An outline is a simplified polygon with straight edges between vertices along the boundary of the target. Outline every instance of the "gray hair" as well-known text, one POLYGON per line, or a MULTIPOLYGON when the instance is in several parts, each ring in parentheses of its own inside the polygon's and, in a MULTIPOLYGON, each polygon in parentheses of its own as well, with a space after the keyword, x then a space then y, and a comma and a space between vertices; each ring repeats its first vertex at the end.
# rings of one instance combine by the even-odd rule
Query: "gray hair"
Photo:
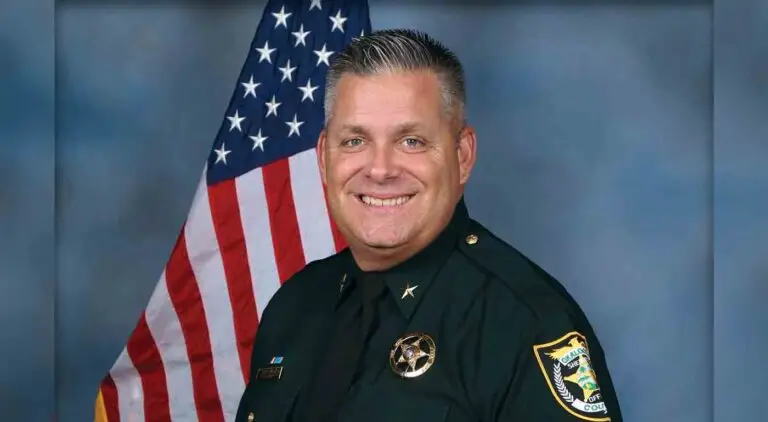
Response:
POLYGON ((388 72, 403 71, 429 70, 435 73, 440 83, 444 110, 462 125, 464 124, 464 111, 466 99, 464 71, 458 57, 444 45, 423 32, 406 29, 388 29, 373 32, 365 36, 354 39, 346 48, 333 58, 327 73, 324 98, 325 116, 325 125, 329 123, 336 94, 336 86, 343 75, 348 73, 360 76, 365 76, 388 72))

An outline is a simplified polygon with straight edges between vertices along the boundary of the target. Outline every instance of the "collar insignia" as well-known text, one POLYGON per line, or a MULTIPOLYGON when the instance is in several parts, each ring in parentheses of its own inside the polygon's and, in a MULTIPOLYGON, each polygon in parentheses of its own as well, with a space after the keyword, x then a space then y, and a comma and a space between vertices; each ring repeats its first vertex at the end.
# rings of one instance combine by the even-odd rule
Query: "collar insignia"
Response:
POLYGON ((409 285, 411 284, 407 284, 402 296, 401 295, 401 299, 405 299, 408 296, 416 298, 413 292, 415 289, 419 287, 418 285, 412 286, 409 285))

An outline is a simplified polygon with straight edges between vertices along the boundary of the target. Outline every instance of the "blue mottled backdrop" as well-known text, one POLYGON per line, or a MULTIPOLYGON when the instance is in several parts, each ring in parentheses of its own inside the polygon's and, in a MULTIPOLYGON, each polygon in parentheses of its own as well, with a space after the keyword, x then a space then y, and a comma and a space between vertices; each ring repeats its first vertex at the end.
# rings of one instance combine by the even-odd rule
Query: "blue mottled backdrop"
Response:
MULTIPOLYGON (((479 160, 467 194, 471 213, 562 281, 584 307, 604 345, 627 421, 665 421, 676 422, 768 420, 762 387, 768 377, 764 352, 768 347, 768 319, 763 303, 768 297, 768 267, 762 247, 768 235, 768 78, 768 4, 759 0, 644 2, 579 1, 566 6, 559 2, 483 3, 370 1, 373 28, 408 27, 427 30, 453 48, 464 61, 468 75, 469 118, 479 131, 479 160)), ((122 2, 15 0, 0 5, 0 312, 3 336, 0 348, 0 421, 58 420, 63 422, 90 421, 98 382, 113 363, 150 296, 189 207, 203 163, 219 125, 261 14, 263 2, 122 2)))

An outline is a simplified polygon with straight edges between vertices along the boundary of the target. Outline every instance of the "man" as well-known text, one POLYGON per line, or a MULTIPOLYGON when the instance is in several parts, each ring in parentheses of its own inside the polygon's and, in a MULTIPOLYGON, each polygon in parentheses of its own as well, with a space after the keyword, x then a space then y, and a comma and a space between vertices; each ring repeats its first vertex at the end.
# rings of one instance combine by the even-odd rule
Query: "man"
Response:
POLYGON ((284 284, 266 307, 253 350, 251 376, 238 408, 237 421, 452 421, 621 421, 619 406, 600 346, 585 316, 559 283, 533 263, 468 216, 462 193, 476 159, 476 136, 464 117, 465 91, 462 67, 455 55, 423 33, 388 29, 359 38, 335 58, 327 74, 325 101, 326 123, 317 145, 321 176, 326 186, 330 211, 350 247, 338 254, 310 264, 284 284))

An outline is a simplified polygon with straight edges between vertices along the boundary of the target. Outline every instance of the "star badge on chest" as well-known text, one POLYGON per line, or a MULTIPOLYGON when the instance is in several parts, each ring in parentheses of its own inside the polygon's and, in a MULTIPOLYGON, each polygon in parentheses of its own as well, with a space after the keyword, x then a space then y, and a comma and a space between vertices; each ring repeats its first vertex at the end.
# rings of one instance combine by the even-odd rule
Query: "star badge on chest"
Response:
POLYGON ((391 368, 396 374, 402 378, 415 378, 422 375, 434 364, 436 355, 436 346, 434 341, 429 335, 422 333, 412 333, 399 338, 394 344, 390 352, 389 360, 391 368))

